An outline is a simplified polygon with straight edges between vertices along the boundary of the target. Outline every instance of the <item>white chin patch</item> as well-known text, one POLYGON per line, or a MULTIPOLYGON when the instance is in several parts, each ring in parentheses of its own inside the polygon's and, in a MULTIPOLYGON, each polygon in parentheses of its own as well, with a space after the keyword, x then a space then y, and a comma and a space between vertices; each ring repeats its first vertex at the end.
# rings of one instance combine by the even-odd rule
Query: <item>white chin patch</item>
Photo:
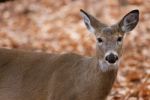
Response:
POLYGON ((99 66, 103 73, 104 72, 111 70, 115 70, 118 69, 119 61, 119 59, 116 63, 112 64, 111 64, 104 60, 99 60, 99 66))

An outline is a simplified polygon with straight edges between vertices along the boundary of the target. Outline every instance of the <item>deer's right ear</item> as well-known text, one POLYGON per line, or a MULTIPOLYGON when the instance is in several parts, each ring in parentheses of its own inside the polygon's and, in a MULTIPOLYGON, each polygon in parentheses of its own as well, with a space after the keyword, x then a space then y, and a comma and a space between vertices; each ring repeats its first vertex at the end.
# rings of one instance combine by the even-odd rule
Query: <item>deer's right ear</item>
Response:
POLYGON ((84 21, 85 24, 88 30, 92 33, 96 32, 95 31, 95 30, 91 23, 91 19, 89 14, 84 11, 85 10, 80 9, 81 16, 83 17, 84 21))

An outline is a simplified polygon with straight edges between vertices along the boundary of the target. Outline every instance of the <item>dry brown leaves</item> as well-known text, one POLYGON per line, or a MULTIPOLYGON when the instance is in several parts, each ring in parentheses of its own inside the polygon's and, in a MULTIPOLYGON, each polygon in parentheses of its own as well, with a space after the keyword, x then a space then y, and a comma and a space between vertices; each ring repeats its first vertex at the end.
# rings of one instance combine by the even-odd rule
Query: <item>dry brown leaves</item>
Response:
POLYGON ((67 52, 75 52, 84 55, 94 55, 95 45, 95 40, 94 35, 90 34, 86 29, 83 23, 79 14, 79 10, 82 8, 90 12, 105 23, 112 24, 120 20, 121 17, 128 12, 133 9, 140 9, 140 22, 136 29, 128 34, 125 40, 124 47, 125 48, 123 57, 121 62, 119 71, 118 76, 108 100, 149 100, 150 96, 150 19, 150 0, 84 0, 79 1, 73 0, 15 0, 12 2, 8 2, 0 4, 0 47, 10 48, 14 48, 28 50, 60 53, 67 52))

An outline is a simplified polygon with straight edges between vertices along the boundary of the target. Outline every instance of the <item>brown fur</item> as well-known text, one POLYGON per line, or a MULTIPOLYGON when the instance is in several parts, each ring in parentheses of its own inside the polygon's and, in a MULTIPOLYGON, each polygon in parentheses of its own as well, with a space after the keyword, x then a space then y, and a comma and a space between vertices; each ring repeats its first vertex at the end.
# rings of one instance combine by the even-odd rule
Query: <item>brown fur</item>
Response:
POLYGON ((36 53, 26 52, 15 50, 0 49, 0 100, 103 100, 109 92, 111 88, 117 73, 116 74, 116 70, 114 70, 106 72, 101 72, 99 66, 97 65, 97 61, 95 57, 92 58, 88 57, 84 57, 76 54, 70 53, 72 54, 55 55, 40 53, 36 53))

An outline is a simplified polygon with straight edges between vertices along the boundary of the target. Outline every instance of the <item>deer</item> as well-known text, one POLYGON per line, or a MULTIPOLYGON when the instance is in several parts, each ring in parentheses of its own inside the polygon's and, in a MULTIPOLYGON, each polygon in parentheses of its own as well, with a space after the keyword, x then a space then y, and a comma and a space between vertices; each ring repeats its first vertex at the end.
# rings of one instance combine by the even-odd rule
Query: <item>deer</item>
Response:
POLYGON ((126 14, 118 23, 111 25, 107 25, 101 22, 95 17, 81 9, 80 12, 83 19, 86 27, 89 31, 95 35, 96 43, 96 54, 93 56, 84 56, 79 54, 73 53, 66 53, 62 54, 48 53, 27 52, 22 50, 8 49, 1 48, 0 51, 0 100, 106 100, 110 92, 117 75, 119 64, 123 52, 123 41, 126 34, 135 28, 139 20, 139 10, 135 9, 126 14))

